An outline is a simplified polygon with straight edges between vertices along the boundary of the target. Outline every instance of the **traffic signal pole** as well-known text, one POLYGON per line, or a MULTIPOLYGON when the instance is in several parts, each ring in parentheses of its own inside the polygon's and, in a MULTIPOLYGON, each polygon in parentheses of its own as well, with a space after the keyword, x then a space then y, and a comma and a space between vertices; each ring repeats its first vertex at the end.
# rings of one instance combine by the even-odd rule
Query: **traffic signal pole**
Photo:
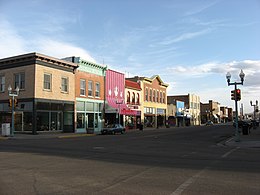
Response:
POLYGON ((236 118, 235 116, 236 130, 236 134, 235 132, 236 136, 235 134, 236 140, 234 141, 239 142, 240 140, 240 135, 238 125, 238 112, 237 97, 237 83, 236 82, 234 83, 235 87, 235 112, 236 118))
MULTIPOLYGON (((235 94, 234 92, 235 99, 234 97, 235 101, 235 116, 236 114, 235 121, 236 127, 235 136, 235 140, 236 142, 240 142, 240 135, 238 127, 238 108, 237 101, 239 101, 241 97, 241 93, 240 89, 237 89, 237 85, 243 85, 245 75, 242 70, 241 68, 241 71, 239 75, 239 76, 241 80, 241 82, 235 82, 231 83, 230 81, 231 77, 231 74, 229 72, 226 74, 226 78, 228 83, 228 86, 233 85, 235 86, 235 94), (239 96, 238 94, 239 92, 239 96)), ((233 93, 232 91, 231 94, 233 93)))
POLYGON ((12 122, 11 129, 11 133, 10 133, 13 138, 14 135, 14 130, 15 132, 14 125, 14 94, 12 97, 12 122))

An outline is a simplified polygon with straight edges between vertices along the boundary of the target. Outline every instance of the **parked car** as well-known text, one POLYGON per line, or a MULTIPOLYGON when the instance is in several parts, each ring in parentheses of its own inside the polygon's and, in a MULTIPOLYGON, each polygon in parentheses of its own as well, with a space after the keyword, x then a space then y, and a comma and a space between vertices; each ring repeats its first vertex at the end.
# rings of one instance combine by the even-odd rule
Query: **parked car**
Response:
POLYGON ((207 121, 205 125, 208 126, 214 125, 213 124, 213 122, 209 120, 210 121, 207 121))
MULTIPOLYGON (((251 120, 238 120, 238 128, 242 128, 243 125, 248 125, 250 129, 253 125, 253 124, 251 120)), ((237 122, 233 121, 233 126, 236 127, 236 123, 237 122)))
POLYGON ((107 125, 109 126, 105 127, 101 130, 101 134, 114 134, 119 133, 124 134, 125 132, 125 128, 120 124, 114 124, 110 125, 107 125))

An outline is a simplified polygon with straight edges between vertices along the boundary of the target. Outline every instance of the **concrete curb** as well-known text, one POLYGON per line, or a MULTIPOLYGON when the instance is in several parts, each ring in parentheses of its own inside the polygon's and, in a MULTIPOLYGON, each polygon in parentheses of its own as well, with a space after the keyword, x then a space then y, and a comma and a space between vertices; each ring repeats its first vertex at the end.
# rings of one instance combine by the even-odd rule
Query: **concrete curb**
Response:
POLYGON ((66 135, 58 136, 57 138, 61 139, 68 138, 84 137, 91 136, 96 136, 96 134, 75 134, 71 135, 66 135))
POLYGON ((5 140, 9 139, 9 137, 5 137, 1 136, 0 139, 1 140, 5 140))

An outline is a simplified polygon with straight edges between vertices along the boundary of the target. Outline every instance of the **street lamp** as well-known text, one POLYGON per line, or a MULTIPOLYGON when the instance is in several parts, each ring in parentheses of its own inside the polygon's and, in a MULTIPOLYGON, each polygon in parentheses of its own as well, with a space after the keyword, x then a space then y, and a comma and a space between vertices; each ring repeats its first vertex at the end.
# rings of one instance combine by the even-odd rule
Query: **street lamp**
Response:
POLYGON ((115 87, 114 92, 116 99, 116 104, 118 105, 118 109, 116 110, 118 110, 117 115, 118 120, 118 124, 120 124, 120 114, 121 104, 123 104, 123 98, 122 100, 123 96, 123 92, 120 92, 120 101, 118 95, 119 95, 119 91, 118 87, 115 87))
POLYGON ((13 92, 12 89, 11 85, 10 84, 8 88, 9 96, 12 97, 12 119, 11 134, 10 132, 11 136, 14 136, 14 129, 15 131, 14 126, 14 112, 15 96, 16 98, 19 94, 19 90, 20 90, 18 86, 16 88, 13 92))
POLYGON ((256 109, 258 105, 258 101, 256 99, 256 104, 253 104, 251 100, 250 103, 252 107, 253 105, 254 109, 254 120, 256 120, 256 109))
MULTIPOLYGON (((229 72, 226 74, 226 78, 228 83, 228 86, 233 85, 235 86, 235 93, 237 90, 237 85, 243 85, 245 75, 243 71, 242 72, 242 68, 241 71, 239 75, 239 76, 241 80, 241 82, 235 82, 231 83, 230 81, 231 77, 231 74, 229 72)), ((238 142, 240 141, 240 137, 238 129, 238 112, 237 99, 235 96, 235 107, 236 119, 235 117, 236 125, 236 141, 238 142)), ((236 92, 235 95, 236 97, 236 92)))

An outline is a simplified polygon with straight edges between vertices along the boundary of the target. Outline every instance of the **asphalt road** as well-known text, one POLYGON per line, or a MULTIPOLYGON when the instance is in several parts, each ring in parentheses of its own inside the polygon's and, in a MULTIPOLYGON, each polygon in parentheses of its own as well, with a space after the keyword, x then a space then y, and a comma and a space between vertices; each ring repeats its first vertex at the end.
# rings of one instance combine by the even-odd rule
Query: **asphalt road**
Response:
POLYGON ((221 143, 233 135, 235 129, 230 125, 217 125, 208 127, 191 127, 129 132, 123 135, 101 135, 90 137, 80 137, 63 139, 53 138, 42 139, 36 135, 35 139, 22 139, 0 140, 0 194, 7 195, 16 194, 23 195, 33 194, 121 194, 164 194, 168 195, 181 194, 260 194, 260 148, 250 148, 228 147, 221 143))

